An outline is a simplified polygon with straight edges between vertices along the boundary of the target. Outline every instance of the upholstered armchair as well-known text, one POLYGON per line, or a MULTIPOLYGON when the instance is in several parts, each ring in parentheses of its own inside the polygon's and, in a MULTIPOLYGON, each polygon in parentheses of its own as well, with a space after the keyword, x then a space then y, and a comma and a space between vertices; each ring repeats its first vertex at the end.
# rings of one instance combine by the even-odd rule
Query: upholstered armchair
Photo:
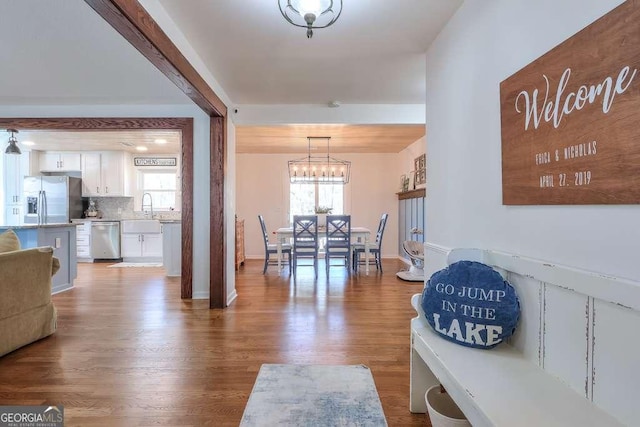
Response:
POLYGON ((7 239, 12 239, 16 236, 11 232, 0 234, 0 356, 4 355, 26 345, 55 333, 57 314, 51 298, 51 278, 59 268, 59 261, 53 257, 53 249, 49 247, 36 248, 20 250, 18 245, 18 250, 1 251, 8 249, 16 249, 2 244, 2 239, 6 242, 8 233, 13 234, 7 239))

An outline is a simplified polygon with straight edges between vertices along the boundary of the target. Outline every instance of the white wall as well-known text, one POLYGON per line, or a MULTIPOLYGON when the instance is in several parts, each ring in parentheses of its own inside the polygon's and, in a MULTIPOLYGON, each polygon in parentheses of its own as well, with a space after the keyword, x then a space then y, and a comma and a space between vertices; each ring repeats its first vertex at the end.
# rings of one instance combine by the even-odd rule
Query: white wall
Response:
POLYGON ((227 153, 226 151, 227 162, 225 180, 225 212, 226 234, 227 250, 226 267, 227 275, 226 279, 227 291, 227 305, 236 299, 237 295, 235 287, 235 223, 236 201, 236 156, 235 151, 236 147, 235 140, 235 126, 232 119, 228 117, 227 124, 227 153))
MULTIPOLYGON (((81 106, 18 106, 14 107, 0 106, 0 117, 192 117, 194 121, 194 204, 193 267, 193 298, 209 298, 209 126, 209 117, 198 107, 194 105, 168 105, 163 106, 153 105, 119 105, 91 106, 83 105, 81 106)), ((229 273, 227 287, 229 291, 234 288, 234 275, 229 273)), ((228 174, 233 175, 234 171, 230 169, 228 174)), ((234 146, 234 142, 229 143, 234 146)))
POLYGON ((619 4, 621 0, 564 0, 560 1, 494 0, 489 2, 467 0, 427 52, 427 127, 429 131, 427 153, 427 195, 426 220, 429 225, 426 241, 446 247, 474 247, 505 251, 607 274, 638 280, 640 276, 640 243, 640 206, 503 206, 501 202, 501 140, 499 83, 619 4))
MULTIPOLYGON (((245 246, 247 258, 264 258, 264 249, 257 214, 263 214, 269 231, 288 225, 289 191, 289 182, 287 160, 299 158, 301 154, 236 154, 237 218, 245 220, 245 246)), ((345 212, 352 215, 353 226, 365 226, 371 230, 373 239, 382 213, 390 213, 382 247, 383 257, 397 257, 398 203, 396 193, 399 189, 399 170, 398 154, 342 154, 337 157, 352 162, 350 183, 345 186, 345 212)))

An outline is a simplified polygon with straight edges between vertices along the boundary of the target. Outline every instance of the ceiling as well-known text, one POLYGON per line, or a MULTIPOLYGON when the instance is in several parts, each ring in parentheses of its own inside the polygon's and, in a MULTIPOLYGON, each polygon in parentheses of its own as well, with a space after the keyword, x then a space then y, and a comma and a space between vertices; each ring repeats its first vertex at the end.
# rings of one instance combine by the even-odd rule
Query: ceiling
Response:
POLYGON ((0 43, 3 59, 0 69, 0 105, 153 104, 191 104, 191 100, 170 81, 82 0, 21 0, 17 1, 0 1, 0 14, 3 18, 0 27, 0 43))
MULTIPOLYGON (((326 124, 320 125, 237 126, 236 131, 236 153, 274 154, 279 153, 305 153, 309 150, 307 136, 330 136, 330 153, 397 153, 426 134, 424 125, 336 125, 326 124)), ((22 130, 16 136, 21 148, 43 151, 125 151, 140 155, 150 154, 176 154, 181 152, 181 136, 179 131, 171 130, 87 131, 48 131, 22 130), (146 147, 147 151, 140 151, 135 147, 146 147), (159 144, 156 140, 164 140, 159 144)), ((311 151, 326 152, 327 140, 312 140, 311 151)))
POLYGON ((425 52, 445 24, 461 4, 462 0, 345 0, 341 17, 329 28, 316 30, 312 39, 306 39, 306 30, 287 23, 281 15, 275 0, 212 1, 208 0, 159 0, 162 5, 199 55, 235 104, 325 104, 335 100, 347 104, 423 104, 425 100, 425 52))
MULTIPOLYGON (((425 125, 283 125, 281 126, 239 126, 236 130, 236 153, 260 153, 265 154, 288 153, 307 153, 309 144, 306 137, 310 136, 320 137, 325 136, 331 137, 329 144, 330 153, 398 153, 425 135, 425 125)), ((327 139, 318 140, 314 139, 311 142, 311 150, 320 153, 327 153, 327 139)))
MULTIPOLYGON (((346 104, 424 104, 425 95, 425 51, 463 0, 346 0, 342 15, 332 27, 315 31, 313 39, 306 39, 305 30, 288 24, 281 16, 275 0, 188 0, 158 0, 187 38, 234 104, 277 105, 288 104, 325 104, 333 100, 346 104)), ((10 17, 0 27, 0 42, 4 60, 0 72, 0 106, 33 105, 192 105, 191 100, 184 94, 82 0, 21 0, 0 2, 0 16, 10 17)), ((424 125, 379 125, 237 126, 237 152, 304 152, 307 135, 330 135, 333 152, 398 152, 424 135, 424 125)), ((120 149, 123 136, 116 133, 56 133, 51 135, 20 132, 19 140, 33 139, 42 148, 70 144, 74 150, 120 149)), ((137 134, 130 137, 139 141, 152 140, 159 136, 137 134)), ((160 153, 173 147, 148 145, 160 153)), ((394 116, 394 123, 403 122, 394 116)))
POLYGON ((21 148, 44 151, 126 151, 140 155, 155 154, 176 154, 181 152, 181 135, 179 131, 171 130, 130 130, 128 131, 21 131, 16 135, 21 148), (146 147, 147 151, 139 151, 135 147, 146 147), (166 142, 160 144, 155 140, 163 140, 166 142), (29 141, 35 143, 32 145, 25 145, 29 141))

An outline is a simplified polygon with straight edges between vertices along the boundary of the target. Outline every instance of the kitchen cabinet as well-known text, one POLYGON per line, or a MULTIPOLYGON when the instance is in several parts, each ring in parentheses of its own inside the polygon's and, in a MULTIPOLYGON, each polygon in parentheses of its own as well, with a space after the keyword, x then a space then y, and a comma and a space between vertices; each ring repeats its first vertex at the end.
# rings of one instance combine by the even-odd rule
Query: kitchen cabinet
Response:
POLYGON ((76 238, 77 256, 78 262, 93 262, 93 259, 91 255, 91 220, 80 220, 82 221, 73 220, 72 223, 76 224, 76 238))
POLYGON ((170 222, 168 223, 163 223, 162 228, 163 242, 162 246, 163 252, 163 265, 165 269, 166 276, 173 277, 181 276, 181 251, 182 247, 181 230, 181 222, 170 222))
POLYGON ((161 261, 163 254, 163 248, 162 233, 121 233, 121 257, 126 260, 139 261, 143 259, 149 261, 161 261))
MULTIPOLYGON (((51 278, 52 286, 52 293, 56 293, 73 287, 73 282, 77 275, 76 240, 76 226, 72 224, 58 224, 60 225, 32 226, 20 226, 12 228, 17 235, 23 249, 44 246, 49 246, 53 248, 53 255, 60 261, 60 270, 51 278)), ((8 228, 0 227, 0 234, 8 228)))
POLYGON ((121 152, 89 152, 83 155, 82 175, 83 185, 83 197, 97 196, 101 197, 118 196, 126 196, 124 181, 124 154, 121 152))
POLYGON ((29 175, 29 166, 30 152, 24 152, 20 155, 8 155, 3 153, 3 175, 4 197, 2 206, 4 206, 4 225, 11 225, 13 226, 22 224, 23 220, 23 205, 24 201, 23 194, 23 189, 24 177, 29 175))
POLYGON ((23 221, 23 206, 12 205, 10 206, 6 206, 5 208, 4 225, 10 226, 14 226, 21 225, 23 221))
POLYGON ((81 157, 80 153, 64 152, 41 152, 39 159, 40 171, 45 172, 56 171, 54 172, 69 171, 81 171, 81 157))

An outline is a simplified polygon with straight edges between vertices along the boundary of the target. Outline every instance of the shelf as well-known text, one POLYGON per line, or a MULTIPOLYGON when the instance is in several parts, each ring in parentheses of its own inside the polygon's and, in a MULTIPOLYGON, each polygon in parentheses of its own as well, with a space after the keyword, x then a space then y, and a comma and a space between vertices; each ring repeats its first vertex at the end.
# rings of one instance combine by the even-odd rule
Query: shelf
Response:
POLYGON ((425 187, 420 189, 411 190, 409 191, 396 193, 398 196, 398 200, 402 200, 407 199, 425 197, 426 195, 426 191, 425 187))

